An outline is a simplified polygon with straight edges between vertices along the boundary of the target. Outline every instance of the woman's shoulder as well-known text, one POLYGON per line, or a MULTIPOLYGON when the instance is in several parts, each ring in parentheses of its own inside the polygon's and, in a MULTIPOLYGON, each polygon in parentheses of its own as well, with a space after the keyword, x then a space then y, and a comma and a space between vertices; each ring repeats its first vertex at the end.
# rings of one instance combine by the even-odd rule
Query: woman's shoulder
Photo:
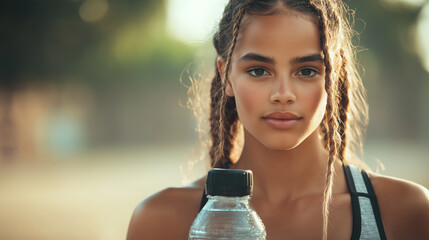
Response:
POLYGON ((186 239, 190 227, 199 210, 200 203, 203 192, 205 179, 203 178, 183 187, 171 187, 160 191, 148 197, 138 204, 134 211, 129 227, 127 237, 128 240, 139 239, 186 239))
POLYGON ((401 179, 373 173, 370 173, 372 184, 377 197, 384 227, 388 239, 429 239, 429 191, 424 187, 413 182, 401 179))

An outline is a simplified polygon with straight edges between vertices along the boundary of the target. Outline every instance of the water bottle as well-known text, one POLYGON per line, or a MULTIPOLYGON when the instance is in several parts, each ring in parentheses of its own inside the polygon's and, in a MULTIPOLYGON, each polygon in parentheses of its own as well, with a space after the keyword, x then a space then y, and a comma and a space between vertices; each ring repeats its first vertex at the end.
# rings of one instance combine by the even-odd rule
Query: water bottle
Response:
POLYGON ((229 239, 266 240, 266 233, 265 228, 260 218, 249 204, 250 197, 253 190, 253 173, 249 170, 220 169, 214 168, 209 170, 207 178, 205 190, 207 195, 208 201, 194 221, 190 229, 189 236, 189 240, 206 239, 220 239, 225 240, 229 239))

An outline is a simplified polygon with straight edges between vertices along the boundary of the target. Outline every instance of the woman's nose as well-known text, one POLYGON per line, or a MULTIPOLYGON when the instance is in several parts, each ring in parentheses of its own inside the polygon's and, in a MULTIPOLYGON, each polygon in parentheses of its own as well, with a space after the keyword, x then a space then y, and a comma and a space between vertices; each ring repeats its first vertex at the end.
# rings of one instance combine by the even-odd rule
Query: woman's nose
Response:
POLYGON ((282 78, 275 79, 275 84, 273 84, 273 88, 271 93, 270 100, 271 103, 280 104, 288 104, 292 103, 296 101, 296 97, 294 88, 292 80, 290 77, 280 77, 282 78))

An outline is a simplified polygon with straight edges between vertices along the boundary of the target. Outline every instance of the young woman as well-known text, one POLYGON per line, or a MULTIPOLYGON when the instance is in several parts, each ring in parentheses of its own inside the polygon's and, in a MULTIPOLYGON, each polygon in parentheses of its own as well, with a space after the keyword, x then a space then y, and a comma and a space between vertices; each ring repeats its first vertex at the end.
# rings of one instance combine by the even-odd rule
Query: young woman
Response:
MULTIPOLYGON (((213 42, 218 56, 216 60, 216 72, 211 84, 210 124, 211 130, 211 167, 249 169, 254 172, 254 192, 251 203, 265 224, 268 239, 429 239, 429 194, 427 189, 414 183, 360 170, 365 167, 357 158, 368 113, 365 101, 363 88, 354 66, 350 32, 350 27, 344 15, 347 11, 342 2, 334 0, 230 0, 226 8, 213 42), (241 129, 244 137, 243 146, 238 145, 241 129), (233 152, 238 149, 241 154, 235 160, 233 152)), ((136 208, 129 227, 128 240, 143 239, 187 239, 190 226, 205 202, 203 178, 186 187, 166 189, 147 198, 136 208)))

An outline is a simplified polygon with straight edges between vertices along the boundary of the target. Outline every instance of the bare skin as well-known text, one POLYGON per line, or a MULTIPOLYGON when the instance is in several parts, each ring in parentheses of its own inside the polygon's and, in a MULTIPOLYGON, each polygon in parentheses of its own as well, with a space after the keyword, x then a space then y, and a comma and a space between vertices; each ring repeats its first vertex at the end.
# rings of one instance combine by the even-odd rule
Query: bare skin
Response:
MULTIPOLYGON (((129 227, 127 240, 147 239, 161 240, 168 239, 187 239, 191 225, 198 213, 203 192, 205 180, 204 178, 182 188, 168 188, 149 197, 140 203, 134 213, 129 227)), ((428 239, 429 235, 429 213, 428 194, 427 190, 416 184, 384 176, 372 175, 371 180, 377 196, 386 235, 388 239, 428 239)), ((281 203, 276 205, 270 204, 263 199, 259 199, 255 196, 251 199, 251 204, 261 217, 267 231, 268 239, 320 239, 322 228, 321 203, 320 196, 304 196, 294 200, 283 200, 279 198, 272 199, 281 203)), ((343 193, 338 192, 340 187, 336 187, 330 214, 330 224, 331 228, 328 234, 328 239, 350 239, 352 228, 352 216, 350 196, 347 190, 343 193)), ((344 174, 340 170, 335 181, 344 182, 344 174)))
MULTIPOLYGON (((245 27, 241 30, 238 43, 232 57, 230 79, 226 87, 227 95, 236 99, 237 110, 244 127, 244 147, 240 158, 231 168, 252 170, 254 174, 254 193, 250 202, 266 226, 268 239, 320 239, 322 235, 322 203, 328 156, 328 152, 324 149, 320 135, 319 124, 323 117, 326 101, 326 93, 324 89, 324 65, 317 57, 307 61, 293 61, 298 58, 320 54, 319 32, 315 23, 293 11, 285 15, 261 16, 252 16, 243 20, 245 27), (265 117, 275 111, 292 112, 301 118, 295 126, 285 129, 280 129, 267 124, 265 117), (267 57, 273 61, 260 60, 260 58, 246 57, 249 53, 267 57)), ((127 240, 148 239, 187 239, 190 226, 198 213, 205 182, 204 178, 182 188, 169 188, 153 195, 146 199, 136 208, 129 227, 127 240)), ((429 195, 428 190, 414 183, 379 175, 371 174, 371 180, 378 199, 384 227, 388 239, 429 239, 429 195)), ((330 207, 328 239, 351 239, 353 220, 351 201, 341 163, 336 161, 332 203, 330 207)), ((225 63, 219 58, 218 69, 222 70, 225 63)))

